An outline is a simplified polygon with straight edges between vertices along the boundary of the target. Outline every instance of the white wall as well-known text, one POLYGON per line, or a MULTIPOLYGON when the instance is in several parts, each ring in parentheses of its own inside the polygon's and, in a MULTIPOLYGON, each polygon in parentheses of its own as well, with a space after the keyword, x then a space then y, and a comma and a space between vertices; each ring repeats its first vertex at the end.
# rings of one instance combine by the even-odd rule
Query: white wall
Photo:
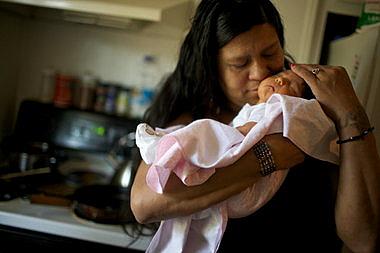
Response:
POLYGON ((18 73, 18 68, 17 66, 19 57, 20 47, 19 41, 21 24, 20 20, 4 12, 0 12, 0 138, 10 133, 12 127, 13 119, 15 113, 14 108, 14 102, 16 94, 16 80, 18 73))
POLYGON ((289 53, 295 58, 297 62, 304 63, 318 63, 322 46, 323 36, 325 29, 327 13, 331 12, 348 15, 359 16, 361 9, 361 4, 357 1, 353 3, 351 2, 340 0, 271 0, 277 7, 282 17, 285 29, 286 48, 289 53))
MULTIPOLYGON (((26 18, 12 11, 0 9, 0 138, 11 133, 13 125, 19 104, 24 98, 38 98, 42 72, 45 68, 51 68, 64 73, 74 75, 80 75, 90 71, 103 81, 116 83, 127 86, 139 86, 141 82, 140 77, 143 56, 148 54, 157 57, 156 70, 160 73, 156 77, 156 82, 160 82, 160 77, 173 69, 177 59, 180 44, 184 37, 184 30, 188 29, 180 23, 189 23, 189 14, 184 10, 178 11, 162 22, 158 23, 150 23, 138 30, 125 30, 91 26, 85 25, 48 19, 44 16, 37 18, 26 18), (169 19, 176 18, 175 14, 180 15, 182 19, 175 22, 169 19)), ((188 13, 193 6, 189 4, 188 13)))
POLYGON ((307 62, 308 58, 307 54, 305 53, 308 49, 308 39, 312 34, 310 33, 314 30, 312 28, 314 17, 314 11, 318 2, 319 1, 313 0, 273 0, 274 5, 277 7, 281 15, 283 21, 285 33, 285 39, 286 43, 285 48, 287 52, 294 57, 297 62, 307 62))
POLYGON ((143 56, 147 54, 156 56, 158 61, 156 65, 161 75, 172 70, 176 61, 182 33, 177 36, 163 36, 142 31, 129 31, 97 27, 64 22, 50 22, 35 20, 29 20, 24 22, 22 29, 22 40, 25 46, 25 52, 21 66, 18 81, 18 100, 26 98, 34 98, 38 96, 38 90, 41 80, 41 70, 49 67, 68 74, 79 75, 89 71, 104 81, 114 82, 130 86, 139 86, 140 82, 141 64, 143 56))

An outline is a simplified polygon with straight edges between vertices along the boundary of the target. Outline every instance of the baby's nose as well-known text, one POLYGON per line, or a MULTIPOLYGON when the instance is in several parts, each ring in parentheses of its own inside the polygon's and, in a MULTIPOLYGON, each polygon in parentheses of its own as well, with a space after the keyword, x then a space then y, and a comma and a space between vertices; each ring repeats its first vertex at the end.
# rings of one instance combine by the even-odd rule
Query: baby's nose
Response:
POLYGON ((275 83, 278 85, 282 86, 286 84, 286 79, 279 77, 278 76, 275 80, 275 83))

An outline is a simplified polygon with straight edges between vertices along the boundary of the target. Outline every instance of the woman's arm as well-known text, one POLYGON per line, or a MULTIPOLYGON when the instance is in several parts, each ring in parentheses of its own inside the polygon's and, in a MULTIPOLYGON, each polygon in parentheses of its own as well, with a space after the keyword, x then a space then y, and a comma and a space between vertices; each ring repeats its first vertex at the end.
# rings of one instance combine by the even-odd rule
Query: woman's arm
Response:
MULTIPOLYGON (((380 252, 379 238, 380 224, 380 162, 374 136, 370 134, 361 139, 356 141, 344 143, 340 145, 340 157, 341 161, 338 184, 338 189, 336 201, 335 216, 338 234, 344 243, 344 252, 380 252)), ((320 66, 321 71, 316 75, 311 74, 312 65, 293 65, 292 70, 306 81, 311 88, 324 110, 336 124, 336 128, 340 139, 343 140, 361 133, 364 129, 368 129, 370 125, 364 110, 360 104, 353 89, 349 78, 345 70, 340 67, 334 67, 320 66)))
MULTIPOLYGON (((260 172, 259 164, 253 152, 247 152, 244 156, 235 163, 227 167, 217 169, 215 174, 211 178, 201 185, 188 187, 183 184, 177 177, 173 175, 169 178, 164 194, 159 194, 152 191, 147 185, 145 180, 148 168, 146 164, 142 162, 136 175, 131 194, 131 204, 132 210, 137 220, 141 223, 148 223, 180 216, 184 216, 205 209, 230 197, 242 191, 256 182, 261 177, 260 172)), ((264 137, 271 149, 278 169, 285 169, 290 168, 302 162, 304 158, 304 154, 288 140, 277 134, 264 137), (286 155, 284 154, 283 150, 287 150, 286 155)))
MULTIPOLYGON (((380 223, 379 225, 380 203, 380 177, 379 158, 377 152, 374 136, 371 134, 363 140, 347 143, 341 145, 341 165, 338 184, 338 190, 336 206, 336 221, 339 235, 346 245, 355 252, 379 252, 380 248, 379 235, 380 223)), ((347 129, 341 131, 340 135, 342 139, 351 136, 358 135, 357 131, 347 129), (349 134, 343 134, 344 131, 349 134)))

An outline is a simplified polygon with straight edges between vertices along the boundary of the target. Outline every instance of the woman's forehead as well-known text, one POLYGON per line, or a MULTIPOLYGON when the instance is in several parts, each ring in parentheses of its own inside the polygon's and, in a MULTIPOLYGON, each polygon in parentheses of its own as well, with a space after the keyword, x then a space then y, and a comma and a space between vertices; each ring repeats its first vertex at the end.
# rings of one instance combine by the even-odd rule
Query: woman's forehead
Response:
POLYGON ((234 38, 228 43, 220 49, 220 51, 226 59, 231 59, 238 58, 243 56, 252 52, 269 50, 273 47, 279 46, 279 40, 276 31, 272 25, 268 24, 254 25, 250 30, 239 35, 234 38))

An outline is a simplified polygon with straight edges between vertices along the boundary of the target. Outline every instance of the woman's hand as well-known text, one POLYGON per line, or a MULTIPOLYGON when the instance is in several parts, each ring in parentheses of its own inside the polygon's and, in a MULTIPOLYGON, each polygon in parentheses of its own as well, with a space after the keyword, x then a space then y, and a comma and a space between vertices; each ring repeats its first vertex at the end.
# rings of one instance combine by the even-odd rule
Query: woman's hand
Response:
MULTIPOLYGON (((374 136, 370 133, 363 138, 340 145, 340 166, 336 201, 335 206, 335 220, 337 227, 337 233, 344 243, 344 252, 379 252, 380 246, 380 187, 380 161, 374 136)), ((334 121, 341 140, 360 134, 364 130, 370 127, 367 116, 355 93, 350 80, 345 70, 340 67, 320 66, 301 64, 296 64, 291 66, 294 72, 306 81, 327 115, 334 121)))
POLYGON ((349 77, 345 69, 341 67, 304 64, 292 64, 291 70, 306 81, 327 115, 335 122, 338 132, 347 127, 356 128, 359 132, 369 127, 368 119, 363 108, 356 95, 349 77), (313 74, 312 69, 320 70, 313 74))
POLYGON ((257 123, 252 121, 250 122, 248 122, 243 125, 236 128, 239 132, 245 136, 249 133, 249 132, 257 123))

